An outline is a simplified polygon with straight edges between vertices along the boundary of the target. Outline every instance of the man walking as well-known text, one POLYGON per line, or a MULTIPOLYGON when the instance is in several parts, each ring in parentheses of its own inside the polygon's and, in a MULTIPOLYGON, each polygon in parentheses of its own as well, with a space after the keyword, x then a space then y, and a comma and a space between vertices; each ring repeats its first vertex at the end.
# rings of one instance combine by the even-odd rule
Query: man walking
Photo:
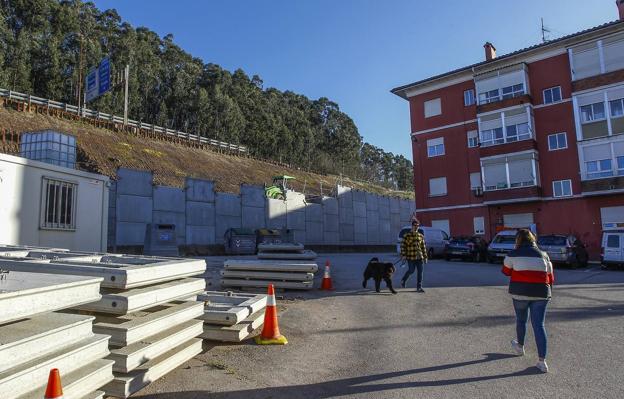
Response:
POLYGON ((401 245, 401 257, 406 259, 408 264, 408 269, 401 280, 401 287, 405 288, 408 279, 417 269, 417 292, 421 293, 425 292, 422 287, 424 263, 428 260, 426 247, 424 237, 418 230, 420 223, 415 217, 412 221, 412 230, 404 235, 401 245))

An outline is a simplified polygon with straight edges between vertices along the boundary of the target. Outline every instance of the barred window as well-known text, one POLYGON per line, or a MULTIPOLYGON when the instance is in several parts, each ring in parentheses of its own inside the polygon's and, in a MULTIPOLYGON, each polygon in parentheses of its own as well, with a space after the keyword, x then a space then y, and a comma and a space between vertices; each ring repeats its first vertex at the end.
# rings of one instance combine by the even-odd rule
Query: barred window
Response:
POLYGON ((75 230, 77 185, 78 184, 70 182, 44 177, 42 187, 41 228, 46 229, 71 230, 75 230))

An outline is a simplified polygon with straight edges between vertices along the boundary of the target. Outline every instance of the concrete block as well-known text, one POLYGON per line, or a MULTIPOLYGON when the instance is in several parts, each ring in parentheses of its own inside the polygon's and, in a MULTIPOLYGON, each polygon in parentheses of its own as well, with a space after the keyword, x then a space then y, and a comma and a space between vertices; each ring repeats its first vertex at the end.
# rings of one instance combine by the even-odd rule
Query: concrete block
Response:
POLYGON ((209 180, 190 178, 187 177, 185 183, 186 201, 205 202, 215 202, 214 182, 209 180))
POLYGON ((353 224, 349 224, 341 223, 339 229, 339 235, 341 243, 348 244, 353 243, 354 241, 354 226, 353 224))
POLYGON ((353 197, 353 202, 359 202, 366 203, 366 194, 368 194, 364 191, 358 190, 354 190, 352 191, 353 197))
POLYGON ((306 222, 323 222, 323 206, 319 204, 311 203, 310 203, 306 206, 305 210, 306 214, 306 222))
POLYGON ((153 189, 153 210, 158 211, 185 212, 185 194, 183 190, 177 188, 162 186, 155 186, 153 189))
POLYGON ((338 232, 331 232, 325 231, 324 234, 324 244, 329 245, 340 245, 340 233, 338 232))
POLYGON ((313 273, 284 272, 248 271, 226 270, 222 270, 220 275, 224 277, 222 278, 237 279, 271 280, 275 279, 283 281, 311 281, 315 278, 313 273))
POLYGON ((304 194, 293 192, 288 193, 286 202, 287 212, 291 212, 300 210, 303 211, 307 204, 305 200, 304 194))
POLYGON ((115 236, 117 245, 144 245, 145 241, 146 223, 137 223, 123 222, 117 221, 115 236))
POLYGON ((354 243, 357 245, 367 245, 368 243, 368 238, 366 233, 362 234, 356 233, 354 236, 354 243))
POLYGON ((266 224, 267 228, 280 229, 285 228, 287 224, 287 211, 286 202, 282 200, 271 199, 267 199, 266 218, 266 224))
POLYGON ((306 224, 306 239, 305 244, 321 244, 324 242, 323 235, 323 222, 307 221, 306 224))
POLYGON ((410 204, 413 202, 410 200, 400 200, 399 207, 400 205, 400 209, 410 210, 410 204))
POLYGON ((144 387, 178 367, 198 354, 202 352, 202 340, 194 338, 185 343, 165 353, 160 356, 145 363, 129 373, 116 375, 113 381, 103 387, 104 392, 105 390, 107 396, 112 396, 120 398, 127 398, 144 387))
POLYGON ((292 281, 270 280, 253 280, 224 278, 221 281, 221 287, 258 287, 265 290, 268 284, 273 284, 275 288, 283 289, 302 290, 309 290, 313 288, 313 281, 292 281))
POLYGON ((106 334, 111 336, 110 344, 114 346, 121 347, 133 344, 153 335, 170 327, 201 316, 204 311, 204 306, 202 302, 173 301, 168 303, 152 307, 142 311, 120 316, 116 316, 98 315, 96 321, 93 325, 93 332, 100 334, 106 334))
POLYGON ((110 355, 106 358, 114 361, 113 371, 127 373, 135 369, 145 362, 153 359, 171 350, 193 338, 203 333, 203 321, 199 320, 189 320, 159 332, 152 336, 130 345, 120 348, 111 350, 110 355))
POLYGON ((367 214, 366 202, 353 202, 353 209, 354 217, 357 218, 366 218, 367 214))
POLYGON ((151 223, 152 221, 153 202, 151 197, 145 197, 130 195, 118 195, 117 212, 116 217, 119 222, 147 223, 151 223))
POLYGON ((390 208, 389 199, 386 197, 380 197, 379 200, 379 217, 380 219, 389 220, 390 218, 390 208))
POLYGON ((368 211, 366 215, 367 223, 368 228, 372 227, 374 228, 378 228, 379 226, 379 212, 377 211, 368 211))
POLYGON ((350 207, 340 207, 339 210, 340 208, 339 220, 341 224, 344 223, 351 224, 353 223, 354 215, 354 211, 352 206, 350 207))
POLYGON ((377 211, 379 207, 379 196, 375 194, 371 193, 366 193, 366 206, 368 211, 377 211))
POLYGON ((149 308, 164 303, 183 298, 187 298, 202 292, 205 288, 206 283, 204 279, 196 278, 184 278, 186 279, 177 280, 149 286, 120 291, 114 289, 102 288, 101 292, 102 297, 99 301, 79 306, 78 309, 103 313, 124 315, 128 313, 149 308))
POLYGON ((402 224, 409 224, 410 218, 412 213, 411 213, 409 208, 401 208, 400 211, 400 219, 402 224))
POLYGON ((38 357, 33 359, 4 373, 0 374, 0 398, 15 398, 28 393, 35 388, 44 384, 47 379, 50 369, 57 368, 64 371, 64 373, 71 373, 80 369, 82 366, 103 358, 108 354, 108 343, 109 337, 102 335, 91 335, 93 336, 75 342, 68 346, 56 350, 44 356, 38 357))
POLYGON ((294 240, 297 242, 305 244, 307 243, 306 231, 304 230, 294 230, 294 240))
POLYGON ((391 228, 394 232, 395 230, 398 235, 399 230, 404 226, 401 222, 400 216, 399 214, 391 213, 390 216, 390 222, 391 228))
POLYGON ((399 213, 400 209, 400 199, 396 197, 391 197, 390 199, 389 197, 390 211, 392 213, 399 213))
POLYGON ((300 243, 284 242, 282 243, 261 243, 257 245, 258 251, 263 252, 300 252, 304 250, 305 246, 300 243))
MULTIPOLYGON (((77 305, 99 300, 101 296, 99 294, 101 278, 66 275, 56 275, 40 273, 31 273, 15 271, 6 274, 1 282, 0 297, 0 324, 33 316, 41 313, 73 307, 77 305), (54 291, 54 295, 49 294, 54 291)), ((11 270, 11 264, 3 261, 2 269, 11 270)), ((17 261, 12 263, 21 263, 17 261)))
POLYGON ((186 217, 187 225, 198 226, 215 226, 215 205, 212 203, 202 202, 186 201, 186 217))
POLYGON ((92 333, 91 327, 94 317, 90 316, 50 312, 1 326, 2 340, 0 347, 0 373, 29 361, 35 358, 47 355, 62 347, 68 346, 75 342, 91 337, 92 333))
POLYGON ((373 220, 367 220, 367 243, 373 245, 380 244, 380 236, 379 225, 372 225, 370 222, 373 220))
POLYGON ((264 187, 255 185, 241 184, 240 189, 241 198, 243 206, 264 208, 266 205, 266 196, 264 187))
POLYGON ((259 229, 266 227, 265 212, 267 211, 263 208, 248 206, 243 205, 242 210, 242 217, 241 224, 243 228, 259 229))
POLYGON ((234 216, 241 217, 241 198, 234 194, 217 192, 215 197, 216 209, 216 216, 234 216))
POLYGON ((244 320, 237 324, 232 326, 224 326, 204 324, 203 332, 199 337, 203 339, 224 342, 241 342, 247 338, 257 329, 263 325, 265 312, 266 311, 262 310, 249 316, 244 320))
POLYGON ((129 195, 151 197, 152 193, 153 176, 152 172, 132 169, 119 168, 117 172, 117 193, 121 195, 129 195))
POLYGON ((366 235, 367 233, 367 221, 366 217, 363 218, 357 217, 355 218, 354 219, 354 233, 357 234, 362 234, 366 235))
POLYGON ((186 245, 211 245, 216 243, 216 226, 186 226, 186 235, 185 239, 186 245))
POLYGON ((330 232, 338 232, 340 223, 338 215, 324 214, 323 228, 325 233, 330 232))
POLYGON ((392 232, 390 220, 385 220, 381 219, 379 226, 379 238, 380 244, 394 244, 396 240, 396 235, 398 234, 398 230, 395 235, 392 232))
MULTIPOLYGON (((211 291, 207 291, 197 296, 197 300, 204 304, 204 313, 199 319, 209 324, 225 325, 229 326, 238 324, 252 314, 257 312, 265 308, 267 303, 267 295, 261 295, 242 293, 211 291)), ((240 273, 248 273, 244 271, 240 273)))
POLYGON ((325 197, 322 200, 323 210, 325 214, 338 215, 339 213, 339 204, 337 198, 325 197))
POLYGON ((224 235, 226 231, 230 228, 241 228, 241 216, 221 216, 217 215, 216 222, 216 226, 215 239, 217 243, 224 243, 224 235))
POLYGON ((287 228, 295 230, 305 230, 306 226, 306 216, 305 211, 296 211, 294 212, 288 212, 287 217, 287 228))
POLYGON ((316 273, 318 270, 318 266, 315 262, 309 261, 285 260, 267 260, 245 259, 229 259, 224 262, 224 269, 229 270, 242 270, 286 272, 316 273))
MULTIPOLYGON (((284 259, 293 260, 312 260, 316 259, 318 255, 314 251, 310 250, 304 250, 299 252, 261 252, 257 254, 257 259, 271 259, 280 260, 284 259)), ((301 242, 305 239, 307 239, 307 234, 304 232, 295 231, 295 240, 301 242), (303 234, 303 238, 297 234, 299 233, 303 234), (296 238, 299 237, 299 239, 296 238)))

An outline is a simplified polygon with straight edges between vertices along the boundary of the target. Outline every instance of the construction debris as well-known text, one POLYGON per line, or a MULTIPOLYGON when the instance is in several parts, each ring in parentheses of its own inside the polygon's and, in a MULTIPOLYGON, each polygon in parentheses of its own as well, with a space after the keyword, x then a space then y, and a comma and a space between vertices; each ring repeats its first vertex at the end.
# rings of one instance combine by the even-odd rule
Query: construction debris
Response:
POLYGON ((102 396, 98 390, 113 379, 112 368, 114 361, 104 359, 109 353, 108 346, 109 336, 92 333, 93 316, 51 313, 101 298, 98 291, 101 278, 9 271, 0 282, 0 337, 0 398, 42 398, 45 390, 49 371, 53 368, 62 369, 66 398, 97 398, 102 396))

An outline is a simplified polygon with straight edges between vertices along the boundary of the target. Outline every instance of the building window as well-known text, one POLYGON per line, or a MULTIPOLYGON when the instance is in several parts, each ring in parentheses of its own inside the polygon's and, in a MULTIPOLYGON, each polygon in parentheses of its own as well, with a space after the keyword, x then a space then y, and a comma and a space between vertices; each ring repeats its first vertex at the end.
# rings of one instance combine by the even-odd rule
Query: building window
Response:
POLYGON ((468 148, 471 148, 478 147, 479 143, 478 136, 478 131, 474 130, 472 131, 468 131, 467 134, 468 144, 468 148))
POLYGON ((474 217, 473 220, 474 230, 474 234, 477 235, 483 235, 485 234, 485 230, 484 217, 474 217))
POLYGON ((562 98, 561 93, 561 87, 557 86, 552 88, 546 89, 543 92, 543 98, 544 104, 548 104, 557 102, 561 101, 562 98))
POLYGON ((524 88, 524 84, 519 84, 514 85, 510 86, 504 87, 502 89, 502 98, 505 99, 513 98, 519 96, 523 95, 525 93, 524 88))
POLYGON ((583 106, 580 107, 581 113, 581 120, 583 123, 587 123, 595 121, 603 120, 606 118, 605 114, 604 103, 600 102, 601 103, 596 103, 583 106))
POLYGON ((566 180, 553 181, 553 196, 556 197, 563 197, 572 196, 572 189, 571 180, 568 179, 566 180))
POLYGON ((430 191, 430 196, 443 196, 447 194, 447 190, 446 177, 441 177, 439 178, 433 178, 429 179, 430 191))
POLYGON ((610 102, 611 117, 614 118, 620 117, 624 116, 624 99, 619 99, 611 101, 610 102))
POLYGON ((425 118, 436 116, 441 114, 441 100, 440 98, 436 98, 436 99, 425 101, 424 106, 424 114, 425 118))
POLYGON ((566 149, 567 147, 567 138, 566 133, 558 133, 556 134, 552 134, 548 136, 548 139, 549 151, 559 150, 560 149, 566 149))
POLYGON ((623 174, 624 176, 624 156, 618 156, 616 159, 617 161, 618 175, 622 176, 623 174))
POLYGON ((485 104, 498 101, 500 100, 499 91, 498 89, 494 89, 496 90, 492 90, 482 93, 479 94, 479 103, 481 104, 485 104))
POLYGON ((613 176, 612 163, 611 159, 605 159, 601 160, 598 160, 586 162, 587 178, 591 179, 593 178, 608 177, 613 176))
POLYGON ((512 142, 524 140, 531 138, 531 134, 529 130, 528 123, 521 123, 521 124, 506 126, 506 131, 507 135, 506 142, 512 142))
POLYGON ((475 93, 474 89, 464 90, 464 105, 466 106, 470 106, 475 104, 475 93))
POLYGON ((438 138, 436 139, 432 139, 427 141, 427 149, 428 157, 432 157, 441 156, 445 154, 444 139, 442 138, 438 138))
POLYGON ((78 184, 44 177, 42 187, 41 229, 71 230, 75 230, 76 222, 76 207, 77 185, 78 184))
POLYGON ((485 191, 492 191, 513 188, 529 187, 538 185, 537 176, 537 164, 533 154, 530 159, 525 156, 512 158, 506 158, 486 161, 489 163, 482 163, 482 167, 484 178, 483 186, 485 191))
POLYGON ((487 130, 481 131, 481 142, 483 146, 487 146, 505 143, 504 133, 502 127, 498 127, 500 128, 495 128, 487 130))
POLYGON ((471 190, 478 189, 482 188, 481 177, 481 173, 479 172, 473 172, 475 173, 470 173, 470 178, 471 190))

